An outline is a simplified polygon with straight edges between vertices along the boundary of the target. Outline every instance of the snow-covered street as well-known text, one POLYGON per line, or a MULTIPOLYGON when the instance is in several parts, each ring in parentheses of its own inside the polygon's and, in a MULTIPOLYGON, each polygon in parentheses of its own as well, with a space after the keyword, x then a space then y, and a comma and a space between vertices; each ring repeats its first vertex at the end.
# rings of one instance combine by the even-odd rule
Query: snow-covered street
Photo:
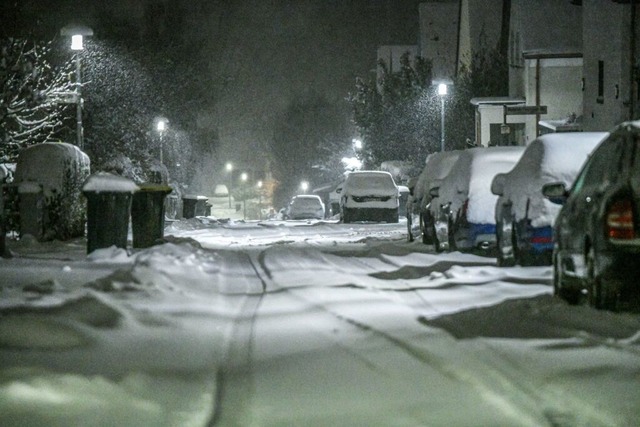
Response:
POLYGON ((497 268, 495 259, 458 253, 436 255, 430 246, 405 240, 406 224, 343 224, 332 221, 223 222, 202 218, 174 222, 165 230, 166 244, 130 253, 112 247, 86 255, 86 239, 62 243, 8 242, 15 257, 0 260, 0 425, 253 426, 632 426, 640 423, 640 314, 596 311, 584 306, 569 306, 551 296, 551 267, 497 268))

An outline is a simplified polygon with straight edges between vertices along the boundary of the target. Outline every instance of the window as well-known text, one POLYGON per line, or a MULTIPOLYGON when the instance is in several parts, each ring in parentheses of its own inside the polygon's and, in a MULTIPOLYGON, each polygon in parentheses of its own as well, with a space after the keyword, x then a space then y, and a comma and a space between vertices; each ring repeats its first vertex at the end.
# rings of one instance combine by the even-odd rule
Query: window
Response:
POLYGON ((605 188, 613 181, 619 173, 621 165, 620 160, 619 151, 622 141, 621 137, 615 137, 606 140, 598 146, 589 159, 586 166, 576 181, 573 191, 580 191, 584 187, 605 188))

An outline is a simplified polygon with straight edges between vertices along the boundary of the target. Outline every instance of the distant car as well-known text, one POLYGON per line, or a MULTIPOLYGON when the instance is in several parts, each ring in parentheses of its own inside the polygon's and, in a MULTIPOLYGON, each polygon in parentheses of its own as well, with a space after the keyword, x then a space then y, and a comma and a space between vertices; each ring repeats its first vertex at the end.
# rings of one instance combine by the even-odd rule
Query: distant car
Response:
POLYGON ((583 167, 570 190, 561 182, 546 184, 543 189, 544 195, 554 202, 563 204, 554 225, 553 276, 554 293, 570 303, 578 303, 586 293, 590 306, 607 309, 619 309, 622 303, 632 302, 640 305, 640 288, 637 281, 640 276, 640 121, 622 123, 612 131, 610 136, 600 143, 583 167))
POLYGON ((325 206, 320 197, 316 195, 297 195, 292 198, 285 212, 285 219, 299 220, 300 219, 323 219, 325 215, 325 206))
POLYGON ((495 209, 497 248, 497 261, 499 266, 526 265, 550 265, 553 246, 552 239, 552 225, 560 209, 558 205, 552 203, 542 195, 542 185, 553 182, 562 182, 567 188, 572 184, 586 159, 593 150, 609 133, 603 132, 564 132, 544 135, 536 139, 527 146, 521 158, 511 171, 495 176, 491 189, 498 198, 495 209))
POLYGON ((495 208, 497 197, 490 190, 492 180, 498 174, 511 170, 521 157, 525 147, 485 147, 465 150, 461 153, 447 176, 440 182, 439 186, 431 189, 432 198, 430 209, 434 219, 435 251, 454 250, 470 251, 477 250, 487 253, 495 250, 496 243, 495 228, 495 208))
MULTIPOLYGON (((434 223, 430 208, 432 197, 430 191, 434 186, 439 186, 440 181, 448 174, 462 152, 462 150, 449 151, 439 152, 430 154, 427 158, 422 172, 419 176, 414 188, 413 197, 414 204, 417 205, 419 213, 419 224, 420 236, 424 244, 433 244, 434 240, 434 223)), ((412 233, 412 224, 408 224, 408 233, 412 233)), ((412 240, 413 236, 408 239, 412 240)))
POLYGON ((383 171, 356 171, 348 175, 341 189, 341 200, 340 205, 342 223, 350 223, 356 221, 382 221, 396 224, 399 220, 399 190, 390 173, 383 171))

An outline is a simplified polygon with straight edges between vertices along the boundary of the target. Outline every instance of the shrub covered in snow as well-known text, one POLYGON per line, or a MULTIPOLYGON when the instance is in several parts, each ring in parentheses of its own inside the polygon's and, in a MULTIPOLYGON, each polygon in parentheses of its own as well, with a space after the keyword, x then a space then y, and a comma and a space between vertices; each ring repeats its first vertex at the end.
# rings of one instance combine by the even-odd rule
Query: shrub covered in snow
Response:
POLYGON ((86 211, 81 192, 82 185, 90 173, 90 158, 76 146, 66 143, 42 143, 26 148, 20 152, 16 166, 15 181, 19 186, 19 192, 23 201, 20 209, 22 217, 35 219, 37 230, 25 225, 21 231, 22 234, 31 233, 40 240, 66 239, 84 235, 86 211), (31 200, 35 205, 26 201, 31 200))

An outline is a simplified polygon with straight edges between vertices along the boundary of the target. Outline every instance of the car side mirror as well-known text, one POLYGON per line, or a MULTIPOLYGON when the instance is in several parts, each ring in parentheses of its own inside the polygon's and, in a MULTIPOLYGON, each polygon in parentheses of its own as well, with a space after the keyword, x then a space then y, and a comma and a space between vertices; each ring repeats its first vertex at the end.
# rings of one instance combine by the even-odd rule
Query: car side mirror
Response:
POLYGON ((491 190, 492 194, 499 196, 502 196, 504 192, 504 185, 506 178, 505 174, 501 173, 496 175, 492 181, 491 186, 491 190))
POLYGON ((559 182, 554 182, 543 185, 542 190, 542 194, 550 201, 555 204, 561 205, 565 203, 568 197, 568 193, 563 183, 559 182))

